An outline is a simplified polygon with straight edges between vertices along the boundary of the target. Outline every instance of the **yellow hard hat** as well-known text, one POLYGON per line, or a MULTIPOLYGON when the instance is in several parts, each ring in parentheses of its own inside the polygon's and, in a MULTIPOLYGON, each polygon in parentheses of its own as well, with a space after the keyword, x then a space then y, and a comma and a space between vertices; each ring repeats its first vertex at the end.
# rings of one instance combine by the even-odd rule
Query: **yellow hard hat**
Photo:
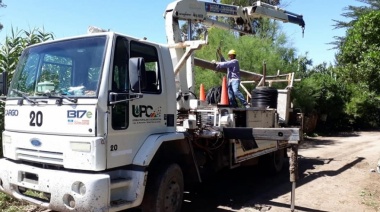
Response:
POLYGON ((232 49, 228 52, 228 55, 236 55, 236 51, 232 49))

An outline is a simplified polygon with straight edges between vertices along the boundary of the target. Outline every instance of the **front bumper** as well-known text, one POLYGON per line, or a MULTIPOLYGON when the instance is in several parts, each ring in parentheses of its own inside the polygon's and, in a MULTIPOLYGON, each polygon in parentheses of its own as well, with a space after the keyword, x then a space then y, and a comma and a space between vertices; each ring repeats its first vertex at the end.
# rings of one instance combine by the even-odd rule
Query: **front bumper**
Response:
POLYGON ((23 200, 47 208, 57 211, 116 211, 120 209, 125 209, 137 206, 141 203, 144 192, 146 172, 124 171, 115 171, 108 173, 80 173, 72 171, 62 170, 54 170, 39 168, 23 164, 16 163, 7 159, 0 159, 0 190, 18 199, 23 200), (115 173, 122 173, 127 173, 126 182, 122 187, 118 187, 113 184, 111 178, 115 177, 115 173), (41 199, 33 197, 24 193, 27 188, 44 194, 47 198, 41 199), (124 205, 114 205, 110 203, 121 199, 124 205), (124 198, 129 196, 129 200, 124 198))

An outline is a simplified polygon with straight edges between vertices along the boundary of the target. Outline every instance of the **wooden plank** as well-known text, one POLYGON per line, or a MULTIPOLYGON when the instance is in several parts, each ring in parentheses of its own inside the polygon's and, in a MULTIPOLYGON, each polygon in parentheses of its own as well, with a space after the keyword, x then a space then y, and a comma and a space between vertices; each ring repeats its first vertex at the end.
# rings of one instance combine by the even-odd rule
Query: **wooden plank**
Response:
MULTIPOLYGON (((241 83, 242 84, 240 84, 243 89, 246 93, 247 97, 251 98, 252 98, 251 94, 250 93, 245 86, 241 83)), ((249 98, 247 98, 247 99, 248 99, 249 98)))
MULTIPOLYGON (((218 72, 227 74, 227 69, 221 69, 217 70, 214 64, 206 60, 205 60, 198 58, 194 58, 194 65, 200 67, 218 72)), ((252 72, 244 70, 241 69, 240 72, 241 78, 247 80, 252 80, 256 82, 260 81, 263 75, 252 72)))

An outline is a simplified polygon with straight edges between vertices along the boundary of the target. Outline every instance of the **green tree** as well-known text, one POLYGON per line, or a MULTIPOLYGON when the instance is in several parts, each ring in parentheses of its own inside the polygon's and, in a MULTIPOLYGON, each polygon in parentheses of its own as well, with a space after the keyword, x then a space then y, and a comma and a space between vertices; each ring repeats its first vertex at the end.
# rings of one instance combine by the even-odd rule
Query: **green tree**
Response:
POLYGON ((294 107, 299 108, 307 115, 312 114, 316 114, 320 117, 323 115, 327 116, 327 120, 324 120, 323 126, 328 126, 328 129, 342 129, 346 127, 349 122, 345 113, 345 103, 348 99, 350 94, 347 90, 346 85, 335 79, 331 74, 329 69, 331 68, 321 65, 311 68, 308 76, 300 82, 295 84, 294 93, 293 91, 294 107))
MULTIPOLYGON (((373 11, 378 11, 380 8, 380 0, 358 0, 356 1, 361 2, 368 6, 354 6, 350 5, 344 8, 345 12, 341 15, 344 17, 349 19, 349 21, 332 20, 336 22, 335 23, 334 25, 336 29, 343 28, 345 28, 350 29, 358 20, 363 15, 373 11)), ((335 39, 337 40, 331 43, 334 47, 335 49, 339 49, 343 44, 345 40, 345 36, 336 36, 335 39)))
POLYGON ((345 21, 333 20, 335 21, 335 25, 333 25, 337 28, 348 28, 352 27, 355 23, 361 16, 370 12, 375 11, 380 9, 380 0, 358 0, 356 1, 361 2, 367 5, 368 6, 354 6, 350 5, 343 9, 347 12, 340 14, 344 17, 349 19, 349 21, 345 21))
POLYGON ((299 56, 297 62, 296 77, 300 78, 304 78, 310 75, 308 68, 310 66, 312 66, 312 59, 308 58, 308 52, 305 53, 307 54, 299 56))
MULTIPOLYGON (((28 47, 27 46, 42 42, 49 40, 54 39, 53 33, 48 33, 43 30, 35 28, 28 30, 19 30, 12 28, 10 35, 7 35, 3 44, 0 49, 0 71, 4 73, 4 72, 8 72, 8 85, 13 75, 17 65, 20 56, 24 48, 28 47)), ((0 131, 4 131, 4 106, 2 103, 0 106, 0 131)), ((0 157, 2 157, 2 146, 0 143, 0 157)))
POLYGON ((363 82, 368 85, 368 89, 371 91, 380 92, 380 78, 378 71, 380 67, 380 13, 378 10, 362 16, 347 33, 346 41, 343 45, 340 52, 337 56, 338 66, 339 64, 338 73, 340 78, 349 83, 358 83, 363 82))
POLYGON ((376 128, 380 126, 380 109, 379 111, 380 101, 379 94, 373 91, 369 91, 367 86, 361 83, 357 84, 352 83, 347 85, 347 90, 351 98, 346 102, 345 107, 345 112, 354 128, 358 130, 363 129, 367 129, 376 128))
POLYGON ((370 127, 376 127, 380 125, 379 115, 380 101, 379 103, 380 85, 380 78, 378 70, 380 69, 380 11, 372 11, 361 16, 348 31, 346 39, 337 55, 337 59, 338 65, 336 71, 337 77, 345 83, 350 86, 351 98, 346 104, 346 113, 351 116, 352 120, 357 124, 359 123, 363 126, 370 127))

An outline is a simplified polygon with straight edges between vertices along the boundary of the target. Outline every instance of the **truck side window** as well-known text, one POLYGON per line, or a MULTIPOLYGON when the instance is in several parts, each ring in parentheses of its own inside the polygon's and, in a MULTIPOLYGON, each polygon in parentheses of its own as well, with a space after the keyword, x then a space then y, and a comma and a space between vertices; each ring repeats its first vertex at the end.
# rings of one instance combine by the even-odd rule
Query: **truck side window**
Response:
MULTIPOLYGON (((115 48, 113 63, 112 74, 112 90, 122 93, 128 91, 129 87, 127 78, 128 68, 128 41, 124 38, 119 36, 116 41, 115 48)), ((112 128, 116 130, 121 130, 129 128, 128 127, 129 102, 124 102, 126 103, 121 103, 117 104, 112 107, 112 128)))
POLYGON ((131 51, 131 57, 143 57, 145 62, 146 76, 142 76, 144 81, 145 79, 147 87, 142 90, 143 93, 148 93, 157 94, 161 93, 160 76, 159 62, 158 55, 156 47, 146 44, 135 41, 131 41, 130 45, 131 51))
POLYGON ((127 41, 126 39, 122 37, 118 37, 115 45, 115 49, 113 65, 113 71, 112 78, 113 82, 112 86, 112 90, 124 91, 128 91, 129 86, 127 86, 127 78, 128 56, 127 41))

